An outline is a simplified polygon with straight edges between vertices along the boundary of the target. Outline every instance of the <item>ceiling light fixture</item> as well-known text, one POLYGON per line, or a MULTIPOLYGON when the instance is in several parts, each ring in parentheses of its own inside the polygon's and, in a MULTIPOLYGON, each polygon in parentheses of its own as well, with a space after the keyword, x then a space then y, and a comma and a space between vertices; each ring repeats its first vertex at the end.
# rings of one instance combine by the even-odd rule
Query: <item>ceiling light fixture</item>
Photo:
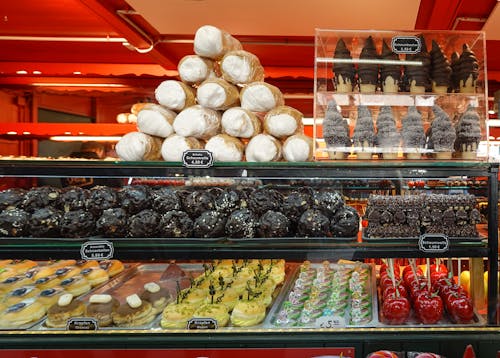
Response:
POLYGON ((35 75, 40 75, 43 73, 41 71, 35 70, 31 72, 35 75))
POLYGON ((80 75, 83 73, 79 71, 74 71, 73 74, 76 75, 80 75))
POLYGON ((86 136, 82 135, 80 136, 53 136, 49 137, 50 140, 55 141, 71 142, 72 141, 93 141, 112 142, 116 142, 120 140, 122 136, 86 136))
POLYGON ((127 86, 123 84, 109 83, 32 83, 33 86, 46 87, 112 87, 114 88, 127 87, 127 86))
POLYGON ((15 74, 24 75, 29 73, 25 70, 19 70, 15 72, 17 73, 15 74))

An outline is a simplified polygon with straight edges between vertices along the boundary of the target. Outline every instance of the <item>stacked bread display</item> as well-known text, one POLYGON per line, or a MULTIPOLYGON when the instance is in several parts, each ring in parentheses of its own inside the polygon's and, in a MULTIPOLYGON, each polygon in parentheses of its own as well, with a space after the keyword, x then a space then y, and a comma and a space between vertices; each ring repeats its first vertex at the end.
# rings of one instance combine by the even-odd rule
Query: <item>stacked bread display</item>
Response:
POLYGON ((215 161, 234 162, 245 160, 263 162, 284 160, 289 161, 307 161, 312 159, 313 149, 313 139, 303 134, 302 113, 295 109, 285 105, 284 97, 279 88, 264 81, 264 70, 257 56, 242 49, 241 43, 225 31, 212 26, 207 25, 199 28, 196 32, 194 40, 194 54, 183 57, 178 64, 179 80, 166 80, 155 89, 155 97, 159 104, 148 104, 137 113, 138 132, 128 133, 117 143, 116 150, 121 160, 132 161, 150 160, 181 161, 184 151, 191 149, 206 149, 212 152, 215 161))

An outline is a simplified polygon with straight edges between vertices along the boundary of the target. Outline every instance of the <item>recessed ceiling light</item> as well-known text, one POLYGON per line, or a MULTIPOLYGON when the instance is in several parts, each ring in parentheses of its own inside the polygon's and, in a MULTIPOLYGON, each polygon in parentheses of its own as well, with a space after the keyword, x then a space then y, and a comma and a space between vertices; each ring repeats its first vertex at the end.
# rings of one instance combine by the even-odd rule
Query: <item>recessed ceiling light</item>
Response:
POLYGON ((19 70, 15 72, 17 73, 15 74, 21 74, 19 75, 23 74, 25 74, 29 73, 25 70, 19 70))
POLYGON ((74 71, 73 74, 76 75, 80 75, 83 74, 79 71, 74 71))
POLYGON ((42 72, 37 70, 36 70, 32 72, 33 74, 38 75, 42 74, 42 72))

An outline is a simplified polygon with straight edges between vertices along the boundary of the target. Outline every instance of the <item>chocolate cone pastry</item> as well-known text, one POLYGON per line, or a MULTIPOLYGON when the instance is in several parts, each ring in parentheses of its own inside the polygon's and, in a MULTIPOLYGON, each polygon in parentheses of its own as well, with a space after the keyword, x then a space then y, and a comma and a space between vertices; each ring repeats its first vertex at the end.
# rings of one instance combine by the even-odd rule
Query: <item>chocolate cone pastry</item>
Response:
POLYGON ((407 154, 408 158, 420 157, 420 153, 419 149, 423 148, 425 143, 425 135, 423 125, 422 116, 415 107, 409 107, 407 115, 402 119, 402 128, 401 133, 403 141, 403 149, 407 154), (415 156, 412 154, 417 154, 415 156))
POLYGON ((334 60, 338 59, 341 60, 346 60, 346 63, 342 62, 340 63, 334 62, 333 66, 335 87, 337 92, 351 92, 354 84, 355 72, 354 66, 350 52, 347 48, 344 41, 340 38, 337 43, 334 53, 334 60))
POLYGON ((451 79, 452 91, 454 92, 458 92, 459 84, 458 78, 457 76, 458 72, 459 60, 460 55, 456 52, 451 53, 451 70, 452 68, 451 79))
POLYGON ((456 126, 457 138, 455 144, 455 148, 462 152, 462 156, 466 159, 473 159, 475 158, 478 145, 481 138, 480 119, 478 114, 474 107, 469 106, 460 118, 456 126))
POLYGON ((399 61, 399 56, 391 50, 385 41, 383 41, 382 53, 381 56, 382 60, 383 60, 380 68, 381 80, 383 92, 390 93, 397 93, 399 84, 401 77, 401 66, 396 64, 387 64, 383 62, 386 61, 399 61))
POLYGON ((430 55, 427 49, 424 37, 421 35, 419 36, 421 43, 421 50, 419 53, 406 56, 406 60, 409 61, 419 62, 420 64, 413 65, 409 65, 405 66, 405 71, 410 87, 410 93, 423 93, 431 89, 430 75, 431 61, 430 55))
POLYGON ((451 74, 452 70, 450 64, 450 63, 444 54, 441 48, 435 40, 432 40, 432 50, 430 51, 431 61, 431 71, 432 87, 432 91, 438 93, 447 93, 449 87, 451 87, 451 74))
POLYGON ((462 52, 458 60, 456 76, 458 82, 459 88, 460 93, 474 93, 479 71, 479 66, 478 61, 475 55, 471 50, 467 44, 463 44, 462 52))
POLYGON ((360 60, 373 60, 374 63, 364 63, 360 62, 358 66, 358 75, 360 87, 360 92, 375 92, 378 80, 379 65, 378 65, 377 61, 379 57, 376 50, 375 45, 371 36, 369 36, 366 40, 363 48, 360 55, 360 60))
POLYGON ((438 105, 434 105, 432 108, 435 117, 431 125, 431 134, 429 139, 432 144, 431 144, 435 151, 436 155, 439 159, 451 159, 451 153, 453 150, 456 134, 449 117, 438 105))
POLYGON ((330 153, 330 158, 335 159, 342 159, 345 157, 346 149, 345 148, 351 146, 349 135, 349 127, 347 122, 338 110, 335 100, 331 100, 328 105, 323 123, 323 136, 330 153))
POLYGON ((358 115, 355 127, 354 129, 353 140, 354 145, 357 149, 357 154, 359 159, 367 159, 371 158, 372 153, 369 149, 374 147, 375 141, 375 131, 372 117, 370 112, 367 107, 362 105, 358 107, 358 115))
POLYGON ((386 159, 395 159, 397 156, 397 152, 399 148, 401 140, 401 135, 398 130, 393 116, 392 111, 390 106, 382 106, 379 114, 377 120, 377 133, 376 142, 378 147, 382 148, 383 157, 386 159))

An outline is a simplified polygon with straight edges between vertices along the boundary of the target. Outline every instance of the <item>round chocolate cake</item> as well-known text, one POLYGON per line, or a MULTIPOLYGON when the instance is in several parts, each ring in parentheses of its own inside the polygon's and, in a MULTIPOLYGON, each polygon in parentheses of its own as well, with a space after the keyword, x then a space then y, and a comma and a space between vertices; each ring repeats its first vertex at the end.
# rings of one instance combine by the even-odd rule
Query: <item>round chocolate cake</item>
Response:
POLYGON ((85 209, 86 202, 88 198, 89 194, 88 190, 80 187, 74 186, 64 188, 61 192, 59 202, 61 209, 65 212, 76 210, 85 209))
POLYGON ((316 191, 315 190, 313 199, 314 201, 314 208, 322 211, 326 215, 330 218, 336 213, 336 211, 344 205, 343 199, 341 195, 337 191, 333 190, 328 190, 324 190, 316 191))
POLYGON ((9 188, 0 192, 0 210, 4 210, 10 208, 14 208, 21 207, 23 201, 26 193, 26 190, 19 188, 9 188))
POLYGON ((135 214, 143 210, 151 208, 151 204, 150 191, 149 187, 141 185, 128 185, 130 186, 125 186, 118 190, 118 196, 121 203, 121 207, 126 210, 129 215, 135 214))
POLYGON ((99 234, 105 237, 125 237, 127 232, 128 215, 124 209, 120 208, 111 208, 103 211, 96 223, 96 229, 99 234))
POLYGON ((180 238, 187 238, 193 236, 193 222, 187 213, 183 211, 177 210, 172 210, 167 212, 161 217, 159 227, 159 232, 161 237, 180 238))
MULTIPOLYGON (((234 211, 239 209, 242 205, 242 201, 240 196, 245 195, 241 192, 233 189, 226 189, 217 196, 215 200, 215 206, 216 210, 224 213, 229 215, 234 211)), ((245 204, 246 206, 246 201, 245 204)))
POLYGON ((289 193, 284 199, 281 211, 293 222, 297 222, 304 211, 308 210, 313 206, 313 202, 312 191, 310 188, 305 188, 302 190, 296 190, 289 193))
POLYGON ((330 221, 326 215, 321 211, 317 209, 309 209, 304 212, 301 216, 298 222, 297 227, 297 232, 299 236, 308 237, 325 237, 329 236, 330 232, 330 221))
POLYGON ((146 209, 130 217, 128 221, 128 225, 127 236, 135 238, 142 238, 155 237, 158 231, 158 227, 160 219, 159 215, 151 209, 146 209))
POLYGON ((50 206, 57 207, 58 202, 60 194, 60 190, 49 186, 43 186, 30 189, 25 195, 22 204, 23 208, 27 211, 32 213, 38 209, 43 208, 50 206))
POLYGON ((89 189, 89 195, 86 202, 86 207, 93 215, 97 217, 101 215, 103 211, 107 209, 112 208, 119 206, 119 201, 117 193, 115 189, 109 187, 103 186, 97 186, 89 189))
POLYGON ((215 207, 215 199, 213 195, 209 191, 203 190, 196 190, 183 197, 182 204, 185 212, 187 212, 193 220, 198 217, 206 211, 213 210, 215 207))
POLYGON ((285 215, 280 212, 269 210, 260 217, 259 222, 258 232, 260 237, 265 237, 269 238, 276 237, 285 237, 290 235, 291 228, 291 224, 289 219, 285 215))
POLYGON ((220 212, 212 210, 210 210, 203 213, 195 220, 194 225, 194 236, 201 238, 214 238, 223 237, 225 233, 225 227, 227 219, 226 215, 220 212))
POLYGON ((359 228, 360 218, 358 212, 353 207, 346 206, 341 209, 339 209, 331 221, 330 229, 333 236, 336 237, 354 237, 358 234, 359 228))
POLYGON ((60 225, 61 235, 64 237, 71 237, 75 238, 88 237, 94 235, 96 226, 94 217, 91 213, 85 210, 80 209, 78 210, 69 211, 63 214, 62 219, 60 225))
POLYGON ((27 234, 26 229, 28 224, 29 216, 27 212, 22 209, 12 207, 5 210, 5 209, 0 212, 0 236, 13 237, 18 237, 23 236, 27 234))
POLYGON ((233 212, 231 214, 226 222, 225 231, 227 237, 236 238, 252 238, 256 236, 257 232, 258 225, 258 221, 254 213, 247 209, 241 209, 233 212))
POLYGON ((33 237, 56 237, 60 236, 60 225, 62 217, 62 212, 52 207, 48 206, 43 208, 36 209, 32 214, 30 220, 28 230, 33 237))
POLYGON ((161 187, 151 191, 150 195, 151 195, 152 206, 155 211, 159 213, 166 213, 173 210, 181 210, 181 201, 175 191, 169 188, 165 187, 161 187))
POLYGON ((249 196, 248 201, 248 208, 257 215, 261 215, 265 213, 270 210, 273 211, 280 211, 283 201, 283 195, 275 189, 265 188, 255 189, 249 196))

